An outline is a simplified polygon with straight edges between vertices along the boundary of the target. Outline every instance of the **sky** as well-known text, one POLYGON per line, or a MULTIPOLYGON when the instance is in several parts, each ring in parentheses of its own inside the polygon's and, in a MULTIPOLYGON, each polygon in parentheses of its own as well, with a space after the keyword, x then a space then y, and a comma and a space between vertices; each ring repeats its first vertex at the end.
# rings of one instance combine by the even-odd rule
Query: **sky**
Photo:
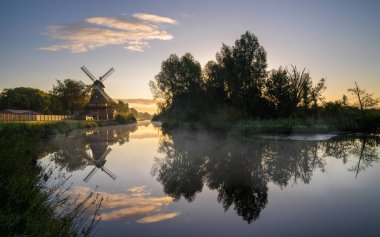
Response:
POLYGON ((247 30, 255 34, 267 52, 268 69, 294 65, 301 69, 306 67, 315 83, 322 77, 327 79, 327 90, 324 95, 330 100, 340 99, 357 81, 360 86, 380 98, 380 0, 316 0, 312 1, 294 0, 229 0, 140 0, 110 0, 106 1, 94 0, 36 0, 32 1, 10 0, 0 0, 0 90, 22 86, 35 87, 46 91, 50 91, 56 79, 61 80, 68 78, 79 80, 91 84, 90 80, 79 68, 84 65, 98 78, 112 66, 116 70, 105 82, 106 92, 113 98, 133 99, 144 98, 144 106, 152 96, 148 84, 160 70, 161 63, 173 53, 181 56, 188 51, 204 66, 209 60, 213 60, 223 44, 231 45, 247 30))

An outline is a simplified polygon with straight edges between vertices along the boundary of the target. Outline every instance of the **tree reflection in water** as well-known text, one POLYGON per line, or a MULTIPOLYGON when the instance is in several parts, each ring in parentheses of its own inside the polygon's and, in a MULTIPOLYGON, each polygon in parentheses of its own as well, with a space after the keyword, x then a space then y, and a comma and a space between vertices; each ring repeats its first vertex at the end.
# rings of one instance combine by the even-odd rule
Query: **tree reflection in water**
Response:
POLYGON ((137 129, 137 125, 131 125, 129 126, 114 126, 97 128, 89 130, 82 130, 76 131, 68 136, 63 134, 57 136, 48 143, 43 149, 49 151, 51 160, 58 164, 61 170, 65 169, 66 171, 71 172, 78 170, 82 170, 88 166, 92 165, 96 168, 101 168, 109 172, 104 166, 106 162, 106 157, 111 151, 110 146, 117 143, 122 144, 129 142, 129 134, 137 129), (75 139, 71 138, 75 137, 75 139))
POLYGON ((189 201, 193 201, 197 193, 201 192, 205 183, 209 189, 218 191, 218 200, 227 211, 232 205, 238 215, 250 224, 256 220, 268 202, 268 183, 271 182, 283 188, 292 183, 301 182, 307 184, 311 181, 313 172, 317 169, 324 173, 326 164, 326 159, 331 157, 342 160, 344 164, 351 158, 357 163, 350 169, 357 176, 359 172, 371 166, 373 162, 379 161, 378 147, 380 143, 379 135, 337 137, 323 141, 298 141, 282 139, 257 139, 253 141, 243 141, 226 138, 217 138, 206 135, 181 132, 177 131, 162 137, 160 143, 158 151, 162 156, 156 158, 151 172, 163 186, 164 192, 168 195, 178 200, 182 197, 189 201))

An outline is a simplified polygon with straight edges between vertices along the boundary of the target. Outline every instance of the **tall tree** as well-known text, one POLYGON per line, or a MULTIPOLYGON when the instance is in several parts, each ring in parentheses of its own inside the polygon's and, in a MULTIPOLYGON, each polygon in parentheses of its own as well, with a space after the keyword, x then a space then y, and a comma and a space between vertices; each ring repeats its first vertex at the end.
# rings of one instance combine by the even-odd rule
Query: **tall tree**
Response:
POLYGON ((302 71, 298 71, 297 67, 293 65, 292 65, 290 69, 288 68, 287 70, 289 78, 290 78, 292 98, 291 100, 293 104, 297 107, 301 107, 306 111, 309 106, 311 102, 312 81, 309 73, 307 72, 305 67, 302 71))
POLYGON ((300 71, 293 65, 289 68, 284 68, 280 67, 279 69, 271 71, 267 80, 265 93, 267 98, 276 110, 278 116, 289 116, 301 108, 305 111, 311 106, 316 109, 319 101, 324 102, 323 92, 326 90, 325 81, 326 81, 323 77, 313 88, 311 77, 309 73, 305 72, 306 68, 300 71))
POLYGON ((292 86, 290 78, 286 69, 280 67, 280 68, 272 70, 269 74, 268 80, 266 82, 266 94, 267 98, 271 104, 274 108, 277 116, 287 116, 293 113, 296 109, 296 105, 291 101, 293 101, 292 94, 292 86))
POLYGON ((217 61, 220 62, 228 89, 228 94, 230 98, 231 102, 234 106, 243 110, 243 113, 249 116, 254 115, 260 109, 263 97, 263 88, 265 81, 267 64, 266 59, 266 50, 259 44, 258 39, 255 35, 248 31, 235 41, 234 47, 223 46, 220 52, 217 56, 217 61))
POLYGON ((71 112, 71 114, 82 111, 89 98, 89 90, 87 86, 81 81, 77 81, 70 79, 66 79, 62 81, 56 79, 57 85, 53 85, 53 88, 51 92, 53 96, 54 102, 54 109, 59 110, 61 109, 63 113, 71 112))
POLYGON ((355 87, 353 88, 348 89, 349 92, 355 96, 356 96, 357 102, 356 104, 359 108, 361 112, 363 118, 365 118, 365 110, 371 108, 375 107, 380 101, 380 99, 378 98, 374 98, 372 93, 368 93, 366 90, 359 88, 356 82, 355 83, 355 87))
POLYGON ((20 109, 31 110, 43 113, 50 113, 49 105, 50 107, 50 95, 47 93, 38 89, 26 87, 18 87, 11 89, 5 89, 1 92, 0 97, 0 110, 7 109, 20 109))
POLYGON ((206 95, 212 110, 211 112, 213 112, 219 107, 226 104, 227 100, 227 93, 225 81, 222 72, 221 66, 214 61, 209 61, 205 66, 203 70, 203 75, 205 83, 206 95))
POLYGON ((114 107, 118 114, 129 114, 131 112, 129 106, 130 105, 122 100, 117 100, 117 102, 113 102, 112 105, 114 107))
POLYGON ((199 101, 200 96, 203 87, 202 72, 200 64, 190 53, 187 53, 180 58, 174 54, 170 55, 168 59, 162 62, 161 71, 155 76, 155 80, 150 82, 150 87, 155 99, 162 99, 161 110, 169 110, 176 113, 184 119, 187 118, 194 118, 197 112, 201 110, 199 101))

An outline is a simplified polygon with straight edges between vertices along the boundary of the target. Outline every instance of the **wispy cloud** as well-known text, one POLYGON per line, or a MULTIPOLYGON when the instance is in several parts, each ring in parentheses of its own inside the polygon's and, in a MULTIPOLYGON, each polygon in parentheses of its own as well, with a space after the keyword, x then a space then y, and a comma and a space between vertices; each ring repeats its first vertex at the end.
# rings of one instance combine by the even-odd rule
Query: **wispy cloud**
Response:
POLYGON ((132 15, 139 19, 150 22, 157 23, 162 23, 175 24, 179 23, 177 21, 171 18, 165 17, 160 16, 151 14, 143 13, 136 13, 132 15))
POLYGON ((153 99, 136 98, 129 98, 124 100, 128 103, 142 104, 145 105, 156 105, 157 101, 153 99))
MULTIPOLYGON (((173 201, 172 197, 165 196, 161 197, 152 197, 150 192, 146 191, 145 186, 136 187, 130 188, 127 193, 116 193, 98 192, 98 194, 106 198, 104 203, 102 204, 101 215, 102 220, 111 220, 131 218, 140 223, 151 223, 173 218, 181 214, 177 212, 162 213, 165 206, 169 205, 173 201)), ((86 187, 77 187, 71 192, 75 195, 79 195, 80 198, 84 198, 90 189, 86 187)))
POLYGON ((143 13, 137 13, 132 16, 140 20, 140 21, 106 17, 98 17, 88 18, 79 24, 69 24, 49 26, 45 34, 59 43, 48 46, 39 48, 42 50, 51 51, 69 50, 73 53, 80 53, 84 52, 108 45, 122 45, 126 50, 142 52, 144 49, 149 47, 148 41, 155 40, 171 40, 173 36, 154 23, 176 24, 175 20, 170 18, 143 13))
POLYGON ((136 221, 139 223, 150 223, 157 222, 165 220, 174 218, 180 214, 177 212, 171 212, 173 213, 160 214, 149 216, 142 218, 136 221))

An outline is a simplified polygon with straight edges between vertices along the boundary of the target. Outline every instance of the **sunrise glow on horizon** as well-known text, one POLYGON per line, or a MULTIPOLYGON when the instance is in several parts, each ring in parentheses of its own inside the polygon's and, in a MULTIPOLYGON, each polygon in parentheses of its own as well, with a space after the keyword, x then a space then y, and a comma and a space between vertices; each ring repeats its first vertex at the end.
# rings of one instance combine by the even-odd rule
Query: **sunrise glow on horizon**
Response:
POLYGON ((287 1, 109 1, 42 1, 28 2, 15 0, 0 2, 0 27, 2 34, 0 42, 0 90, 22 86, 39 88, 46 91, 50 90, 56 79, 72 78, 90 84, 91 82, 79 68, 84 65, 97 77, 113 66, 116 71, 105 83, 107 93, 113 98, 132 99, 142 98, 148 100, 137 106, 144 107, 151 112, 154 105, 147 103, 152 97, 148 84, 160 70, 161 62, 174 53, 180 56, 189 51, 203 66, 210 60, 214 60, 223 43, 231 45, 247 30, 255 34, 267 52, 268 70, 284 66, 295 65, 299 68, 307 67, 315 83, 321 78, 327 78, 325 97, 329 100, 340 99, 357 81, 362 88, 380 98, 380 31, 378 26, 380 21, 380 3, 376 1, 329 1, 307 2, 291 0, 287 1))

